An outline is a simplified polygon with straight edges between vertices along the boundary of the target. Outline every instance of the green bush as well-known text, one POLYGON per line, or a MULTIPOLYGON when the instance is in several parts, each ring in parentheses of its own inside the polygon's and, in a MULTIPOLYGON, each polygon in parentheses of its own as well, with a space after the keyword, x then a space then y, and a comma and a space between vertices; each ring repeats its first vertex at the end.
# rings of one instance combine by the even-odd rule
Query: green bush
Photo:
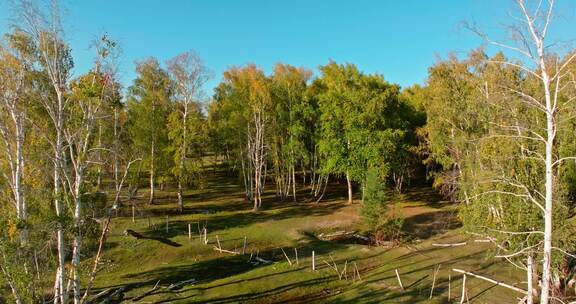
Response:
POLYGON ((376 170, 369 170, 366 178, 364 200, 361 211, 362 217, 369 230, 373 233, 376 243, 380 243, 384 241, 399 241, 402 235, 402 229, 404 222, 403 218, 396 215, 393 198, 388 195, 385 183, 378 175, 376 170))

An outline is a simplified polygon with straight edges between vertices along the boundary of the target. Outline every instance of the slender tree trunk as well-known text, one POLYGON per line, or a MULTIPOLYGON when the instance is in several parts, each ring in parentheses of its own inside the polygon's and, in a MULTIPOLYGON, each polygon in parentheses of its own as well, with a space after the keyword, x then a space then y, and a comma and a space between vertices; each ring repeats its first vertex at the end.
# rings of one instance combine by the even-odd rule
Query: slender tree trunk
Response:
POLYGON ((293 164, 292 169, 292 187, 293 201, 296 202, 297 202, 296 191, 296 184, 295 171, 295 167, 293 164))
POLYGON ((188 106, 187 102, 184 109, 182 125, 182 143, 180 149, 179 171, 178 178, 178 211, 181 212, 183 211, 183 176, 185 173, 185 167, 186 149, 188 144, 187 141, 187 124, 188 106))
POLYGON ((24 228, 21 229, 20 236, 20 242, 22 246, 26 245, 28 240, 27 215, 27 206, 24 193, 22 187, 22 178, 24 171, 24 141, 25 137, 23 124, 21 115, 17 114, 15 121, 16 141, 16 162, 14 178, 14 194, 17 206, 17 217, 20 222, 24 223, 24 228))
POLYGON ((352 204, 353 202, 353 196, 352 198, 353 193, 352 188, 352 184, 349 173, 347 171, 346 176, 347 181, 348 195, 348 204, 352 204))
POLYGON ((12 277, 9 272, 3 265, 8 265, 6 258, 3 252, 2 252, 4 260, 4 264, 0 264, 0 270, 2 270, 2 274, 4 275, 6 281, 10 288, 15 299, 15 303, 18 304, 23 304, 23 302, 21 298, 20 292, 18 288, 15 283, 14 279, 12 277))
POLYGON ((58 265, 56 273, 56 279, 58 282, 58 288, 55 293, 54 303, 67 303, 67 294, 64 281, 66 276, 65 259, 66 258, 65 251, 64 229, 63 224, 60 218, 63 214, 61 198, 61 182, 63 143, 62 133, 63 125, 63 97, 61 92, 57 89, 57 104, 56 133, 55 146, 53 184, 54 182, 54 204, 56 215, 59 219, 56 227, 57 245, 58 265))
MULTIPOLYGON (((96 188, 99 192, 100 191, 102 179, 102 166, 103 168, 102 161, 102 155, 101 150, 97 150, 98 155, 97 174, 97 183, 96 188)), ((98 148, 102 148, 102 127, 101 123, 98 123, 98 148)))
POLYGON ((155 175, 154 177, 155 171, 154 165, 155 161, 155 142, 153 139, 151 146, 151 150, 150 169, 149 183, 150 185, 150 193, 149 200, 148 204, 153 204, 154 202, 154 196, 155 188, 154 181, 155 175))
POLYGON ((546 71, 542 71, 543 80, 545 92, 546 104, 547 137, 545 147, 545 190, 544 223, 544 243, 542 269, 542 279, 541 304, 547 304, 549 301, 551 274, 552 242, 553 216, 553 153, 555 132, 554 111, 550 95, 549 80, 546 71))
POLYGON ((527 16, 534 40, 537 50, 538 55, 541 79, 543 86, 545 98, 546 128, 545 155, 545 185, 544 226, 544 234, 541 293, 540 300, 542 304, 549 304, 550 294, 551 270, 552 248, 553 218, 553 181, 554 183, 553 168, 554 162, 553 158, 556 127, 555 119, 556 105, 552 100, 550 84, 545 55, 544 36, 538 36, 533 28, 534 25, 529 17, 527 16))
MULTIPOLYGON (((118 111, 116 107, 114 107, 114 127, 113 134, 114 138, 113 147, 114 151, 113 152, 114 179, 115 191, 118 192, 119 190, 119 153, 120 153, 119 149, 119 145, 118 122, 118 111)), ((117 194, 113 203, 114 209, 118 208, 119 204, 119 197, 117 194)))
POLYGON ((80 227, 81 225, 81 214, 82 210, 81 193, 81 187, 83 180, 82 176, 83 174, 81 167, 77 172, 75 178, 75 183, 74 194, 75 200, 74 223, 74 231, 73 250, 72 259, 73 279, 73 283, 74 303, 79 304, 81 297, 80 272, 79 270, 81 253, 82 235, 80 227))
POLYGON ((365 198, 366 183, 366 179, 364 179, 364 183, 362 185, 362 196, 361 203, 363 206, 365 198))
POLYGON ((533 293, 534 288, 533 287, 533 270, 534 266, 533 259, 533 255, 530 253, 527 258, 527 295, 526 293, 527 304, 534 304, 533 293))

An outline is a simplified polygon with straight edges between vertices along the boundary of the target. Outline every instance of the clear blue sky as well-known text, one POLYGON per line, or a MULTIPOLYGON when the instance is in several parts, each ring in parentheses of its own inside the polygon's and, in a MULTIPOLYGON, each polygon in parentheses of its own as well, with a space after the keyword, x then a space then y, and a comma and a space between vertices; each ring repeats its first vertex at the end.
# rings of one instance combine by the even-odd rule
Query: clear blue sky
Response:
MULTIPOLYGON (((363 71, 381 73, 389 81, 405 86, 425 81, 427 68, 451 52, 463 55, 482 44, 479 38, 461 26, 462 21, 472 22, 488 32, 496 32, 509 21, 509 15, 514 8, 511 0, 364 0, 289 0, 284 1, 262 0, 255 1, 213 0, 178 1, 116 0, 81 1, 64 0, 66 36, 72 47, 76 65, 75 74, 85 72, 91 65, 93 53, 88 46, 93 39, 105 32, 120 43, 123 53, 120 64, 121 80, 126 87, 134 77, 134 61, 153 56, 163 61, 185 50, 195 50, 214 73, 214 78, 207 84, 207 94, 220 81, 222 72, 230 66, 255 63, 269 72, 275 63, 280 62, 314 69, 330 60, 354 63, 363 71)), ((562 22, 558 23, 556 33, 562 36, 576 37, 574 18, 575 6, 573 0, 559 0, 562 22)), ((8 0, 0 0, 0 31, 5 32, 11 22, 8 0)))

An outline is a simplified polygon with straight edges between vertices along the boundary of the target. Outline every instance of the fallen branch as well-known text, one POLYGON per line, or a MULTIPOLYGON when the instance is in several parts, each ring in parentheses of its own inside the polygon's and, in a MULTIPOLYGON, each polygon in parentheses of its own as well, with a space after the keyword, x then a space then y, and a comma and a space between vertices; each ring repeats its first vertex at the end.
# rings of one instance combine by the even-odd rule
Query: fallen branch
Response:
POLYGON ((319 235, 318 236, 319 239, 326 240, 334 240, 343 237, 355 235, 356 231, 337 231, 337 232, 326 234, 322 233, 319 235))
POLYGON ((290 259, 287 255, 283 248, 281 248, 281 250, 283 253, 290 266, 292 266, 292 263, 290 259))
POLYGON ((370 238, 362 235, 357 234, 353 234, 352 236, 358 239, 362 240, 366 242, 370 242, 371 240, 370 238))
POLYGON ((354 265, 357 276, 358 274, 358 279, 361 280, 362 280, 360 274, 360 273, 357 267, 356 262, 354 262, 354 265))
POLYGON ((109 288, 102 291, 97 294, 89 301, 87 302, 91 303, 94 302, 100 298, 106 295, 107 295, 113 291, 113 288, 109 288))
POLYGON ((220 243, 218 235, 216 235, 216 238, 218 246, 218 250, 221 252, 222 252, 222 248, 220 243))
POLYGON ((188 284, 192 284, 196 282, 197 282, 197 280, 193 278, 194 279, 185 280, 180 282, 174 283, 168 286, 169 291, 170 290, 174 290, 179 289, 183 286, 188 284))
POLYGON ((159 279, 152 289, 146 292, 139 296, 134 297, 132 300, 132 302, 136 302, 147 296, 151 294, 158 289, 158 285, 160 281, 159 279))
POLYGON ((348 281, 347 274, 347 265, 348 263, 346 259, 345 263, 344 268, 342 271, 342 272, 340 276, 340 281, 342 278, 343 275, 346 281, 347 279, 348 281))
POLYGON ((503 282, 499 281, 483 276, 469 272, 459 269, 452 269, 453 271, 467 275, 468 275, 487 281, 499 286, 505 287, 512 290, 522 293, 526 294, 527 291, 523 289, 507 284, 503 282))
POLYGON ((434 272, 432 285, 430 293, 430 295, 429 299, 432 299, 435 286, 436 279, 438 272, 440 268, 440 265, 438 265, 434 272))
POLYGON ((397 269, 395 269, 395 273, 397 277, 398 282, 401 289, 403 291, 405 290, 400 277, 399 273, 397 269))
POLYGON ((110 299, 111 299, 121 294, 128 289, 128 285, 115 289, 108 289, 98 294, 87 303, 95 303, 98 299, 98 302, 101 302, 108 303, 110 299), (103 296, 104 298, 100 300, 103 296))
POLYGON ((462 242, 460 243, 451 243, 445 244, 433 243, 432 246, 439 247, 455 247, 467 245, 467 242, 462 242))
POLYGON ((257 256, 256 255, 255 260, 256 260, 262 263, 267 264, 271 264, 272 262, 273 261, 266 260, 257 256))
POLYGON ((219 248, 214 246, 213 248, 215 251, 219 251, 221 253, 227 253, 235 255, 240 254, 240 253, 236 251, 232 251, 219 248))

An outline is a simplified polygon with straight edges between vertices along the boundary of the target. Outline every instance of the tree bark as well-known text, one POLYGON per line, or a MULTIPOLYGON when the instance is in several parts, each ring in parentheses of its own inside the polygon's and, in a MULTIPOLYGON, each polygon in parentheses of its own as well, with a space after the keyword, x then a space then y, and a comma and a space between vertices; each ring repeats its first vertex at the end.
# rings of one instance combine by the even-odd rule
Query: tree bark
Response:
POLYGON ((188 106, 188 102, 185 102, 183 115, 182 128, 182 141, 180 149, 179 171, 178 178, 178 211, 181 212, 183 211, 183 176, 185 173, 185 167, 186 149, 188 144, 187 141, 187 126, 188 106))
POLYGON ((533 282, 533 255, 529 254, 527 258, 527 292, 526 294, 527 304, 534 304, 533 293, 534 293, 533 282))
POLYGON ((56 127, 56 131, 53 179, 54 187, 54 203, 56 215, 59 219, 56 226, 57 242, 58 267, 56 273, 56 279, 58 282, 58 288, 55 295, 54 302, 67 303, 67 294, 64 282, 66 276, 65 261, 65 248, 64 229, 63 224, 60 218, 63 214, 61 198, 61 178, 63 150, 63 119, 64 103, 62 93, 59 88, 56 88, 57 98, 56 127))
POLYGON ((349 172, 346 172, 347 187, 348 191, 348 204, 352 204, 353 202, 353 198, 352 183, 350 177, 349 172))
POLYGON ((154 166, 155 160, 155 142, 153 139, 151 146, 150 168, 150 174, 149 178, 150 190, 149 201, 148 203, 149 205, 154 203, 154 196, 155 192, 154 179, 155 170, 154 166))
POLYGON ((296 191, 296 184, 295 171, 295 167, 296 166, 292 165, 292 185, 293 201, 296 202, 297 202, 296 191))

